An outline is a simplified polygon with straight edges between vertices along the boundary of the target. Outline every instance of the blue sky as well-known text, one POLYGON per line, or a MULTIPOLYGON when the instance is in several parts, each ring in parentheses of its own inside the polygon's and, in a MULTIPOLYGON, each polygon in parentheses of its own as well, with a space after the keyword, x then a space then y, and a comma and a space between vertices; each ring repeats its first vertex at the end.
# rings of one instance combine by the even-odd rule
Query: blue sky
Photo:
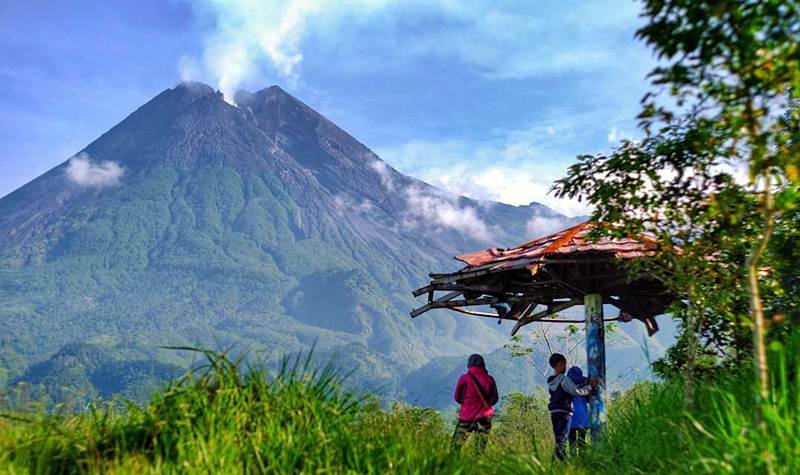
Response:
POLYGON ((348 131, 399 170, 460 194, 518 204, 540 201, 570 215, 586 211, 579 203, 556 200, 546 193, 552 181, 562 176, 577 154, 605 151, 622 137, 634 135, 638 102, 647 88, 645 76, 655 63, 646 47, 632 37, 640 24, 638 3, 621 0, 498 1, 400 0, 283 1, 229 0, 93 1, 31 1, 5 7, 0 25, 0 197, 70 157, 153 96, 183 79, 203 80, 229 94, 239 88, 254 90, 278 83, 348 131))

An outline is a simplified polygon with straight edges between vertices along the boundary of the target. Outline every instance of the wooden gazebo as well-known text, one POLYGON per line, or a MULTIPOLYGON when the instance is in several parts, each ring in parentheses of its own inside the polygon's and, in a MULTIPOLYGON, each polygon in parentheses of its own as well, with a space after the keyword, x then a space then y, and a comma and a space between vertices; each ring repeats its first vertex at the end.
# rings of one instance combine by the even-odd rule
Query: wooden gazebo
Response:
POLYGON ((411 312, 412 319, 432 309, 447 309, 469 315, 515 321, 512 336, 523 326, 536 321, 566 322, 552 316, 570 307, 584 304, 588 375, 600 379, 600 392, 590 400, 590 418, 593 434, 597 435, 604 423, 605 351, 603 304, 615 306, 620 310, 619 321, 639 320, 644 323, 650 336, 659 330, 655 317, 663 313, 675 298, 658 280, 647 274, 633 275, 622 265, 622 261, 652 256, 656 251, 656 240, 646 235, 613 239, 605 237, 593 240, 590 234, 596 225, 586 222, 510 249, 492 248, 455 257, 467 266, 452 274, 430 274, 431 282, 427 285, 412 292, 415 298, 427 294, 427 303, 411 312), (489 307, 495 311, 484 311, 469 307, 489 307))

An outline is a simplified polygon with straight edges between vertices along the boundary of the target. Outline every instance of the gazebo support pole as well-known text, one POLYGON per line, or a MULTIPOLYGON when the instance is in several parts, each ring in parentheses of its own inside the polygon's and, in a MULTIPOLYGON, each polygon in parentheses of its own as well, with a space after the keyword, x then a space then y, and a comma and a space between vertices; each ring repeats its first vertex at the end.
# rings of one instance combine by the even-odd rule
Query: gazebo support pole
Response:
POLYGON ((605 427, 606 422, 605 405, 605 388, 606 378, 604 326, 603 319, 602 294, 589 294, 584 296, 587 361, 588 378, 598 378, 599 383, 596 389, 589 398, 589 424, 592 441, 598 441, 605 427))

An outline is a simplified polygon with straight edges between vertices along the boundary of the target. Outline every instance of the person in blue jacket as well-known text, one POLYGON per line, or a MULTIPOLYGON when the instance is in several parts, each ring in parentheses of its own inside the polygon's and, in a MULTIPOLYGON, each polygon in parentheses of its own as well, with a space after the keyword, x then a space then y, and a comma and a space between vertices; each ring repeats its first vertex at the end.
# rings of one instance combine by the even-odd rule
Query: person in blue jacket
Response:
MULTIPOLYGON (((582 447, 586 444, 589 421, 589 412, 587 399, 583 396, 574 396, 573 401, 573 413, 570 422, 570 426, 568 438, 570 446, 573 450, 582 447)), ((587 379, 583 374, 581 368, 574 366, 568 370, 567 375, 578 387, 583 386, 587 384, 587 379)))

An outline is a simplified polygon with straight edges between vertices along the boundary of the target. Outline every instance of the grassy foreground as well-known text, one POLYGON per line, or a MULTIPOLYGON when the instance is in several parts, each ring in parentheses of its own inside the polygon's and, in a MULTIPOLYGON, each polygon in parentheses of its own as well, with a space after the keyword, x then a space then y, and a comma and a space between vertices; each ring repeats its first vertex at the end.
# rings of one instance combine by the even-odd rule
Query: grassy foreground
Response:
POLYGON ((372 399, 357 398, 342 389, 340 377, 332 367, 312 369, 307 360, 285 365, 278 374, 268 378, 257 368, 247 368, 220 355, 210 354, 206 370, 187 376, 155 395, 148 406, 91 407, 81 414, 63 415, 17 410, 0 417, 0 473, 20 474, 77 473, 398 473, 407 474, 548 473, 764 473, 768 462, 775 473, 800 473, 800 405, 797 362, 778 357, 775 374, 775 398, 767 414, 769 431, 765 434, 755 429, 748 379, 732 375, 698 387, 698 407, 688 415, 683 412, 680 383, 642 383, 610 406, 608 433, 603 443, 590 447, 560 464, 550 461, 551 439, 548 416, 542 398, 513 394, 506 397, 484 457, 477 457, 469 443, 461 454, 449 453, 452 422, 433 410, 397 405, 385 411, 372 399))

